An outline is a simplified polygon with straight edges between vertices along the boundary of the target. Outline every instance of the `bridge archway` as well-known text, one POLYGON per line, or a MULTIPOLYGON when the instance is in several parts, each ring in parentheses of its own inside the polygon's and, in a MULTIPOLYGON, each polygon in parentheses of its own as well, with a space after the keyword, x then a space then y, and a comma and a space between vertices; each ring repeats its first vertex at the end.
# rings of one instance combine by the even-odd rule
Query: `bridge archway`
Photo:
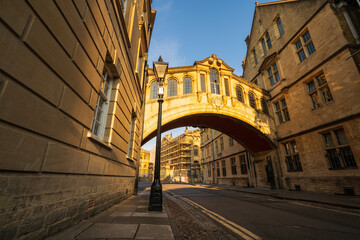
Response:
MULTIPOLYGON (((273 119, 269 114, 267 103, 269 97, 263 89, 232 73, 235 70, 231 68, 214 54, 211 56, 201 61, 197 61, 191 66, 169 68, 164 84, 164 99, 162 115, 162 131, 164 131, 183 126, 195 126, 212 128, 223 132, 235 139, 253 154, 269 151, 275 148, 275 125, 273 119), (166 86, 171 79, 177 79, 176 93, 168 94, 171 89, 166 86), (192 92, 184 91, 183 80, 192 79, 192 92)), ((156 135, 157 127, 158 104, 157 99, 150 96, 152 82, 156 81, 152 68, 148 70, 148 83, 146 87, 146 96, 144 128, 142 145, 156 135)), ((186 86, 190 85, 187 81, 186 86)))

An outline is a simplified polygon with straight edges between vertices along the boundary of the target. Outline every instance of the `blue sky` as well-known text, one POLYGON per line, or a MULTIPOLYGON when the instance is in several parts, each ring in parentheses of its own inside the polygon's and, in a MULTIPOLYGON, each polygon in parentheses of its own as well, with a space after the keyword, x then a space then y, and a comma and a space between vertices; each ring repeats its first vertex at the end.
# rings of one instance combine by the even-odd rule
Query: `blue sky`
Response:
MULTIPOLYGON (((246 46, 245 39, 250 32, 255 6, 255 0, 225 0, 221 1, 215 0, 153 0, 152 7, 157 13, 150 45, 148 61, 149 66, 152 67, 152 62, 157 60, 160 54, 165 62, 169 62, 170 67, 193 65, 195 61, 203 59, 210 56, 214 53, 231 67, 235 69, 234 73, 240 76, 242 75, 242 62, 246 55, 246 46)), ((172 129, 173 138, 183 133, 185 128, 172 129)), ((155 144, 155 138, 142 147, 148 150, 155 144)), ((270 1, 257 1, 261 3, 270 1)))

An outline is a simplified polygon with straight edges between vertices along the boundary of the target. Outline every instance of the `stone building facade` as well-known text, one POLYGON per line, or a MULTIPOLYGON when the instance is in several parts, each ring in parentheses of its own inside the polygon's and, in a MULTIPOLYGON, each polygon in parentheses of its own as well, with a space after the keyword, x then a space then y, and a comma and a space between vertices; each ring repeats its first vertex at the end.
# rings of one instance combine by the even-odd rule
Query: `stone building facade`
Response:
POLYGON ((269 110, 276 123, 278 147, 277 152, 280 170, 280 184, 286 189, 316 191, 344 194, 360 194, 360 93, 360 46, 360 13, 358 1, 342 1, 305 0, 301 1, 278 1, 260 4, 256 6, 250 35, 246 38, 247 48, 247 55, 243 65, 244 71, 242 77, 266 89, 270 93, 269 110))
POLYGON ((56 0, 50 1, 18 0, 16 1, 0 1, 0 168, 0 239, 41 239, 97 213, 132 195, 136 190, 137 165, 139 160, 144 106, 144 69, 156 11, 151 9, 151 0, 132 0, 110 1, 82 0, 70 1, 56 0))
POLYGON ((146 149, 141 149, 141 155, 139 163, 139 179, 142 180, 152 180, 152 178, 154 171, 154 163, 150 161, 150 151, 144 150, 146 149))
POLYGON ((162 138, 161 146, 160 175, 161 179, 179 182, 199 182, 201 178, 200 171, 201 150, 200 149, 200 130, 190 130, 186 129, 184 133, 177 137, 173 138, 171 133, 162 138))
POLYGON ((201 159, 201 170, 204 184, 221 184, 248 187, 261 187, 274 188, 276 187, 275 174, 272 163, 269 163, 269 158, 265 159, 261 157, 255 157, 233 138, 223 133, 213 129, 207 128, 201 128, 201 150, 202 154, 201 159))

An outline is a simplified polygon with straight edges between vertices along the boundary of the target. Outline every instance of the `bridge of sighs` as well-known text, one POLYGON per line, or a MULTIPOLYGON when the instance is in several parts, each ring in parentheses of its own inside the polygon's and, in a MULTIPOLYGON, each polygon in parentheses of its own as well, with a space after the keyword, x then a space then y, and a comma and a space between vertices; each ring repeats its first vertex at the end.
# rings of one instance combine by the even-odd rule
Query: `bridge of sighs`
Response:
MULTIPOLYGON (((221 131, 235 139, 253 154, 264 153, 269 151, 275 148, 275 140, 276 136, 274 119, 270 116, 268 105, 269 96, 265 90, 258 86, 238 76, 233 73, 234 69, 228 66, 224 61, 213 54, 212 56, 200 61, 196 61, 192 66, 173 67, 169 68, 164 83, 164 99, 162 115, 162 131, 166 131, 174 128, 185 126, 204 127, 215 129, 221 131)), ((155 136, 156 136, 157 124, 158 104, 157 100, 158 84, 152 69, 149 69, 146 91, 145 117, 144 121, 143 144, 155 136)))

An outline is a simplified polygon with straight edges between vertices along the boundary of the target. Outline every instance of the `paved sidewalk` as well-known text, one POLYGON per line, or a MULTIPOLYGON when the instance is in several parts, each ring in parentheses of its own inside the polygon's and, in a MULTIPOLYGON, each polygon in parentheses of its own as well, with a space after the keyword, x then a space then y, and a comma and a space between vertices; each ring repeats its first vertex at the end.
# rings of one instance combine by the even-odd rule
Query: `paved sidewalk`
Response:
POLYGON ((107 210, 99 214, 71 227, 66 230, 48 238, 49 240, 92 239, 175 239, 170 223, 169 216, 164 206, 163 208, 163 212, 148 212, 149 192, 148 190, 140 193, 136 196, 132 196, 107 210))
POLYGON ((311 202, 323 204, 340 207, 352 209, 360 209, 360 196, 350 196, 340 195, 321 193, 302 191, 293 191, 278 189, 256 188, 248 188, 236 186, 220 185, 198 184, 194 185, 210 188, 243 192, 246 193, 268 196, 280 199, 293 200, 311 202))

